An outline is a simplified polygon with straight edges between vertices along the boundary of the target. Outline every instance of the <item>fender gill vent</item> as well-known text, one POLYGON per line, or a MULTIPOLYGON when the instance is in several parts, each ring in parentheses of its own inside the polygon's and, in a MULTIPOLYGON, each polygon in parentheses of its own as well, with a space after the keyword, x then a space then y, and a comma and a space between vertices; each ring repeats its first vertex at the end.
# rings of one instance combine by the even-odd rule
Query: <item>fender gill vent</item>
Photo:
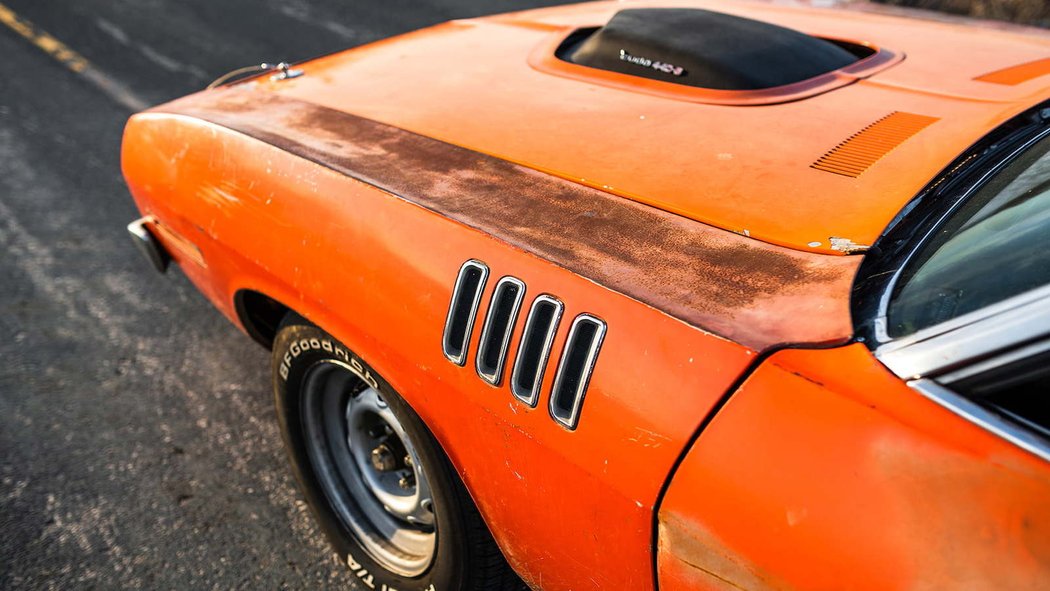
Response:
POLYGON ((940 119, 933 117, 903 112, 893 112, 862 129, 834 148, 812 164, 811 168, 854 178, 858 177, 879 160, 909 138, 940 119))
POLYGON ((498 385, 501 380, 508 347, 525 291, 525 285, 517 278, 507 276, 500 279, 494 290, 481 334, 476 361, 476 369, 479 376, 491 385, 498 385))
POLYGON ((443 352, 450 361, 461 366, 465 364, 469 340, 488 273, 488 268, 482 261, 470 260, 462 265, 453 291, 443 335, 443 352))
POLYGON ((516 356, 510 382, 512 394, 530 407, 536 407, 548 359, 563 309, 563 303, 549 295, 540 295, 534 301, 529 312, 516 356))
POLYGON ((601 320, 588 314, 581 314, 573 321, 555 378, 550 401, 550 412, 553 418, 567 428, 571 430, 576 428, 585 394, 606 330, 606 324, 601 320))

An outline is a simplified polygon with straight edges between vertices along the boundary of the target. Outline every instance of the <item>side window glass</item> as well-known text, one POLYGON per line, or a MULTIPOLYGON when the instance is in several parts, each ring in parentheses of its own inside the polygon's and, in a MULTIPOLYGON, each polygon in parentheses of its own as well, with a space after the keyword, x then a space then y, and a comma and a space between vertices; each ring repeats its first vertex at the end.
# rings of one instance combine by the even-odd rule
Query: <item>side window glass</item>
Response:
POLYGON ((975 375, 963 375, 959 377, 947 376, 945 380, 947 386, 978 404, 1030 429, 1050 441, 1050 350, 1038 354, 1002 364, 975 375))
POLYGON ((898 282, 887 311, 887 328, 890 336, 897 338, 957 317, 1050 283, 1050 137, 1045 137, 987 181, 928 241, 910 262, 898 282))

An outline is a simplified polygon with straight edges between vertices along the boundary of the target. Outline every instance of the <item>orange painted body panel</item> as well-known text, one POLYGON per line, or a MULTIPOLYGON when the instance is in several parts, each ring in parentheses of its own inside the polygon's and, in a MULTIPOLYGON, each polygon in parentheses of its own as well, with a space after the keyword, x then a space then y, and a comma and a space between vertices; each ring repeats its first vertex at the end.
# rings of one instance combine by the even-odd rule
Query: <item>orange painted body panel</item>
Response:
MULTIPOLYGON (((650 589, 652 582, 651 514, 666 474, 703 417, 753 356, 747 349, 699 330, 537 258, 365 184, 302 159, 292 158, 273 146, 198 121, 158 114, 135 117, 126 132, 123 167, 140 208, 201 248, 207 268, 173 253, 185 272, 219 309, 236 322, 232 296, 239 289, 255 289, 287 304, 323 327, 366 358, 422 416, 459 470, 509 560, 524 578, 542 589, 650 589), (585 311, 602 317, 610 326, 577 430, 569 433, 548 417, 545 394, 538 409, 529 409, 511 396, 508 389, 488 387, 469 367, 454 366, 441 355, 441 331, 458 267, 473 255, 490 265, 493 279, 511 273, 527 284, 526 303, 540 293, 554 293, 566 304, 565 319, 585 311)), ((557 359, 570 322, 562 321, 551 358, 557 359)), ((554 371, 546 372, 543 392, 549 392, 554 371)))
POLYGON ((1028 62, 998 70, 979 76, 975 80, 997 84, 1008 85, 1018 85, 1043 76, 1050 75, 1050 58, 1046 58, 1028 62))
POLYGON ((1037 77, 1012 87, 973 80, 994 71, 1050 55, 1050 37, 972 28, 863 13, 778 7, 751 2, 665 2, 597 3, 451 23, 303 64, 304 77, 278 84, 260 83, 263 88, 403 128, 548 172, 751 237, 795 248, 829 252, 831 236, 870 245, 891 219, 938 172, 987 131, 1050 94, 1050 76, 1037 77), (619 8, 648 5, 705 7, 788 26, 812 34, 867 43, 906 57, 902 61, 857 82, 805 99, 781 104, 747 107, 695 103, 607 86, 608 80, 624 76, 595 70, 593 84, 530 67, 528 57, 579 27, 601 25, 619 8), (854 133, 895 111, 936 118, 937 122, 889 152, 857 180, 813 169, 809 166, 854 133))
POLYGON ((155 112, 191 117, 216 124, 281 148, 288 153, 350 177, 360 179, 421 207, 484 233, 695 326, 758 351, 789 343, 844 343, 852 331, 847 297, 860 259, 801 252, 753 240, 498 159, 337 111, 244 86, 193 95, 157 108, 155 112))
POLYGON ((660 589, 867 589, 885 591, 902 589, 983 589, 993 582, 1000 589, 1045 589, 1050 577, 1050 474, 1046 462, 920 396, 879 364, 862 344, 842 349, 778 352, 752 374, 709 425, 677 471, 660 510, 660 589))
MULTIPOLYGON (((905 204, 963 150, 1007 119, 1050 95, 1050 77, 1015 68, 1050 54, 1047 37, 862 14, 703 0, 660 4, 707 7, 886 49, 876 67, 744 98, 656 88, 633 93, 620 75, 590 73, 541 57, 576 27, 599 25, 624 4, 597 3, 452 23, 301 64, 304 76, 276 83, 265 77, 182 99, 133 117, 126 128, 122 164, 131 192, 151 228, 193 282, 231 321, 240 324, 233 301, 240 290, 258 291, 306 316, 360 354, 416 410, 449 455, 511 565, 537 590, 652 589, 658 577, 662 588, 930 589, 989 580, 1030 588, 1047 579, 1050 476, 1045 464, 920 397, 887 372, 862 346, 777 352, 761 364, 694 441, 695 434, 761 354, 789 345, 844 345, 850 340, 849 289, 861 257, 839 257, 832 244, 870 245, 905 204), (469 348, 473 354, 495 281, 510 274, 526 284, 525 307, 539 294, 553 294, 566 305, 535 410, 479 378, 472 365, 449 364, 440 347, 454 279, 464 260, 482 259, 491 271, 469 348), (572 318, 586 311, 609 325, 576 431, 565 430, 548 415, 547 400, 572 318), (1010 85, 980 79, 1014 67, 1010 85)), ((506 366, 512 368, 522 325, 518 320, 506 366)))

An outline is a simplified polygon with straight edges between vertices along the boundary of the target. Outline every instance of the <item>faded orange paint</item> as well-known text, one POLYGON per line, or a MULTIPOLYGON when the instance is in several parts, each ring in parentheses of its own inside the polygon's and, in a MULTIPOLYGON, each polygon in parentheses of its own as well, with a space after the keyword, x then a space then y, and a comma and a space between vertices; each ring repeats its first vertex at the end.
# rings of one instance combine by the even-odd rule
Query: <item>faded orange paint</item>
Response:
POLYGON ((975 35, 972 27, 837 10, 771 6, 756 2, 697 1, 590 3, 485 19, 458 21, 300 65, 306 75, 288 82, 252 82, 262 89, 375 120, 510 161, 767 242, 802 250, 830 252, 832 236, 869 246, 904 205, 943 168, 990 129, 1050 95, 1050 77, 1041 77, 1013 87, 974 81, 973 77, 1050 55, 1050 37, 988 29, 975 35), (868 44, 905 56, 903 60, 862 79, 806 99, 771 105, 744 107, 676 100, 551 74, 528 65, 529 56, 577 28, 601 25, 620 8, 650 6, 695 6, 768 21, 816 35, 868 44), (895 110, 940 119, 895 148, 857 179, 812 169, 810 165, 849 137, 895 110))
MULTIPOLYGON (((600 24, 622 4, 598 3, 452 23, 302 64, 305 76, 277 83, 263 77, 226 89, 208 91, 131 118, 125 133, 122 167, 136 202, 185 273, 222 312, 236 323, 235 294, 250 289, 276 299, 318 324, 367 360, 415 409, 450 456, 511 564, 536 589, 653 589, 657 534, 661 588, 877 588, 938 588, 987 578, 1023 587, 1046 576, 1048 473, 1045 465, 913 394, 860 347, 777 353, 754 373, 696 441, 661 503, 661 489, 699 427, 761 352, 787 344, 842 345, 850 338, 849 287, 860 258, 837 256, 831 242, 869 245, 904 204, 962 150, 1008 118, 1050 95, 1046 77, 1002 86, 974 78, 1045 57, 1050 40, 1018 34, 830 11, 699 1, 688 3, 775 22, 815 34, 875 45, 905 59, 792 102, 748 107, 706 104, 554 75, 529 65, 529 55, 578 27, 600 24), (604 319, 609 327, 576 431, 562 429, 545 410, 554 371, 546 371, 539 408, 531 409, 441 355, 441 333, 456 271, 470 257, 488 263, 493 279, 512 274, 526 284, 525 304, 547 292, 567 306, 550 359, 559 359, 571 319, 584 311, 604 319), (848 138, 894 111, 925 117, 930 124, 901 140, 854 178, 809 167, 848 138)), ((481 327, 492 287, 481 301, 481 327)))
MULTIPOLYGON (((184 116, 150 113, 134 117, 126 128, 123 169, 139 208, 200 249, 206 268, 187 261, 182 250, 170 249, 183 271, 231 321, 238 322, 233 302, 236 291, 249 288, 281 301, 324 328, 361 355, 413 406, 447 451, 512 565, 527 580, 544 589, 652 588, 652 511, 667 473, 705 415, 754 356, 748 348, 696 328, 499 239, 437 214, 408 200, 245 135, 184 116), (512 397, 508 387, 492 388, 475 374, 472 362, 465 368, 448 363, 441 351, 441 332, 458 267, 468 258, 479 258, 490 266, 493 279, 511 274, 526 283, 526 304, 542 292, 556 295, 566 306, 551 355, 552 363, 560 357, 571 319, 583 311, 599 316, 610 325, 576 429, 569 433, 549 417, 546 406, 555 371, 546 371, 539 406, 533 410, 512 397)), ((475 330, 469 350, 476 351, 479 330, 475 330)), ((486 311, 491 287, 480 307, 486 311)), ((168 234, 159 237, 170 248, 168 234)))
POLYGON ((747 589, 822 589, 893 590, 973 588, 1044 589, 1050 575, 1050 476, 1046 462, 918 395, 880 365, 862 344, 820 351, 785 351, 774 355, 753 374, 708 427, 679 468, 660 508, 660 577, 662 589, 718 588, 726 580, 747 589))
POLYGON ((975 80, 990 83, 1006 85, 1018 85, 1040 77, 1050 75, 1050 58, 1046 58, 1037 60, 1005 68, 975 77, 975 80))
POLYGON ((367 182, 398 197, 473 228, 705 330, 760 351, 787 343, 843 343, 852 331, 848 305, 850 287, 860 259, 807 253, 766 244, 482 154, 338 111, 242 86, 195 95, 155 109, 153 113, 191 116, 254 137, 327 168, 367 182))

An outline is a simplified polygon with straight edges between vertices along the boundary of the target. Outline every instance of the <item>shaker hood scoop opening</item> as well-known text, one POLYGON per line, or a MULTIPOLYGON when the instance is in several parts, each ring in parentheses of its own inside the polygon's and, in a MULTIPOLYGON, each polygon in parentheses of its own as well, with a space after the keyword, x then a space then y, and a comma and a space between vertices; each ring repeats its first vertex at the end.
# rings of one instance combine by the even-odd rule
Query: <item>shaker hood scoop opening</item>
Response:
POLYGON ((739 106, 780 104, 816 96, 866 78, 903 60, 903 54, 862 41, 816 36, 777 24, 706 9, 661 7, 620 9, 604 23, 555 32, 530 53, 529 66, 545 73, 632 92, 697 103, 739 106))
POLYGON ((558 57, 579 65, 683 85, 718 90, 756 90, 798 83, 848 66, 875 52, 864 46, 840 45, 781 26, 708 10, 683 8, 621 9, 601 28, 580 31, 559 48, 558 57))

